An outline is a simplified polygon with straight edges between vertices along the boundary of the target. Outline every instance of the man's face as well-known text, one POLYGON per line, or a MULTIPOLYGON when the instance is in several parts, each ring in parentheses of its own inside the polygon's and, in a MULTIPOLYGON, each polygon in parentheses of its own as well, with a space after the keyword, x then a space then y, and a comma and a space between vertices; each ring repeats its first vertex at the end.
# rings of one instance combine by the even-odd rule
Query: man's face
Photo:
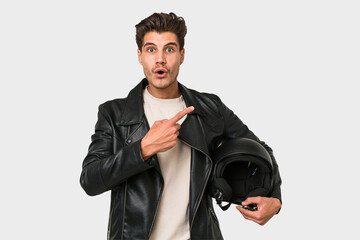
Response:
POLYGON ((143 67, 144 73, 146 77, 149 82, 149 91, 154 90, 158 92, 161 91, 166 91, 170 89, 173 89, 174 85, 177 81, 177 77, 179 72, 179 68, 182 63, 184 59, 184 48, 180 51, 178 42, 176 34, 169 32, 164 32, 160 33, 156 32, 149 32, 145 34, 143 42, 142 51, 138 50, 138 58, 140 63, 143 67))

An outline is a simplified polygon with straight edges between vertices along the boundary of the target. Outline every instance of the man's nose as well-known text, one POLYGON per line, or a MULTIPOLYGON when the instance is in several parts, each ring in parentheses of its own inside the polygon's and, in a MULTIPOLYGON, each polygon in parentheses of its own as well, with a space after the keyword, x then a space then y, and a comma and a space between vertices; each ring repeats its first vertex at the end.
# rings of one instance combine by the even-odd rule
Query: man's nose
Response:
POLYGON ((159 64, 164 64, 166 63, 166 59, 165 54, 161 51, 159 51, 156 56, 156 63, 159 64))

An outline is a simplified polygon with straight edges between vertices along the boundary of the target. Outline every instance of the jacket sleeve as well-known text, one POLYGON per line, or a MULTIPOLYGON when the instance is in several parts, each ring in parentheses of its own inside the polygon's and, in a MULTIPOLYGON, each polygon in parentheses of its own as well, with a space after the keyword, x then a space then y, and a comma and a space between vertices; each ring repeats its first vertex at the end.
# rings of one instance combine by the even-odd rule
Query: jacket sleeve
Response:
POLYGON ((80 180, 80 184, 88 195, 92 196, 100 194, 111 189, 124 181, 130 177, 141 172, 145 171, 151 167, 148 163, 143 160, 140 145, 141 140, 135 142, 129 145, 122 144, 118 151, 114 152, 114 146, 115 136, 113 136, 114 131, 110 120, 100 104, 98 115, 98 119, 95 128, 95 132, 92 136, 92 141, 88 149, 88 153, 83 162, 82 170, 80 180))
POLYGON ((228 108, 220 101, 222 114, 225 126, 224 129, 224 138, 234 138, 243 137, 252 139, 257 141, 262 144, 269 153, 271 157, 273 163, 274 171, 274 183, 272 192, 268 195, 271 197, 278 198, 281 202, 281 191, 280 187, 282 182, 279 171, 278 165, 276 161, 271 148, 264 142, 259 140, 259 138, 251 131, 248 128, 233 112, 233 111, 228 108))

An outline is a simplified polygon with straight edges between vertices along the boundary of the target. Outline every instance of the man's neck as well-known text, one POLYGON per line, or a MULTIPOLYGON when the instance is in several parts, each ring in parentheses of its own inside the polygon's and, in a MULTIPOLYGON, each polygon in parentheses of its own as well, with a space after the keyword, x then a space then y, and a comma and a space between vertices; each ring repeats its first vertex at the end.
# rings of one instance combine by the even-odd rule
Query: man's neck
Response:
POLYGON ((181 93, 178 87, 178 83, 176 82, 170 86, 164 89, 155 88, 155 87, 149 84, 148 89, 148 91, 153 97, 161 99, 172 99, 177 98, 181 96, 181 93))

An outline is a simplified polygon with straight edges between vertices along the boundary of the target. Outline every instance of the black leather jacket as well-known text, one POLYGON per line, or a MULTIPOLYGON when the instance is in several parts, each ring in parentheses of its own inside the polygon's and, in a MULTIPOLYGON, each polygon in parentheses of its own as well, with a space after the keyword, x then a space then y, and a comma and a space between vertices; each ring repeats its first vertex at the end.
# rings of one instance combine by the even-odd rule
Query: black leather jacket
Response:
MULTIPOLYGON (((140 141, 149 130, 149 126, 145 117, 143 108, 142 91, 149 82, 145 79, 129 93, 127 98, 109 101, 99 106, 98 119, 87 156, 84 160, 80 181, 87 194, 93 196, 111 190, 111 202, 108 232, 108 239, 115 240, 140 240, 149 239, 153 227, 163 188, 163 180, 156 154, 146 161, 141 158, 140 141)), ((223 138, 248 137, 260 141, 235 114, 224 105, 216 95, 201 93, 188 89, 179 83, 179 87, 187 106, 194 106, 195 110, 189 114, 181 126, 179 138, 191 147, 191 169, 189 211, 189 219, 191 239, 223 239, 216 216, 213 209, 212 200, 206 192, 206 187, 213 165, 210 154, 223 138)), ((276 162, 269 147, 261 142, 269 152, 274 162, 275 174, 275 183, 271 197, 281 198, 280 187, 281 181, 276 162)))

